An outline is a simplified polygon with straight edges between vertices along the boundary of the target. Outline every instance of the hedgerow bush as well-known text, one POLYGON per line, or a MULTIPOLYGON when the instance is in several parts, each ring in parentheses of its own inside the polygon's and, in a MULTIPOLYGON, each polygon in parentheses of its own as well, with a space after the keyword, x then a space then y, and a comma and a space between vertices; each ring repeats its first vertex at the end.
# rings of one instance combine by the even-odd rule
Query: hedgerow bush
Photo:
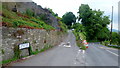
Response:
POLYGON ((59 22, 59 26, 63 32, 67 32, 67 26, 63 23, 60 21, 59 22))
POLYGON ((110 41, 104 41, 103 40, 102 45, 108 46, 110 43, 110 41))
POLYGON ((81 42, 86 39, 86 37, 84 33, 82 32, 77 32, 75 29, 73 32, 76 38, 76 40, 77 46, 84 50, 86 50, 86 46, 83 46, 85 45, 81 42))
POLYGON ((32 10, 28 9, 27 9, 25 13, 26 14, 31 17, 34 17, 35 15, 35 14, 32 10))

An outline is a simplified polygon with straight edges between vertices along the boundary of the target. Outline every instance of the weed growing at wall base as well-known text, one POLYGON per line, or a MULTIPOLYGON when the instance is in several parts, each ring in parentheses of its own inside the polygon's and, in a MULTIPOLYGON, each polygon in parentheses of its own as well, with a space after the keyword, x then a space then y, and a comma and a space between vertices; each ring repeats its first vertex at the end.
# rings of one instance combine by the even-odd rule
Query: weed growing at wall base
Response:
POLYGON ((43 49, 39 50, 41 51, 35 50, 37 51, 32 51, 32 48, 30 46, 30 51, 31 55, 35 55, 41 52, 45 52, 44 51, 49 49, 53 47, 53 46, 46 44, 43 49))

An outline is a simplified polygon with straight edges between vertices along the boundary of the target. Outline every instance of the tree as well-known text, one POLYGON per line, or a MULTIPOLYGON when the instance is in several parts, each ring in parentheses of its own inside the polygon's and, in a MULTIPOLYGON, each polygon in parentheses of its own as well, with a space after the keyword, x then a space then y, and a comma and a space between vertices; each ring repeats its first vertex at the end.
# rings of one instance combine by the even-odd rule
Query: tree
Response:
POLYGON ((62 17, 62 22, 66 24, 68 27, 69 29, 71 27, 72 23, 75 23, 76 22, 76 18, 74 14, 72 12, 69 12, 65 13, 62 17))
POLYGON ((110 22, 109 17, 107 16, 102 15, 104 14, 104 12, 99 10, 93 10, 88 6, 90 5, 85 4, 81 4, 80 8, 79 6, 79 12, 78 10, 79 16, 78 18, 80 22, 81 19, 82 24, 85 28, 86 36, 87 36, 87 40, 103 41, 104 41, 109 39, 109 35, 110 31, 108 30, 107 26, 110 22))

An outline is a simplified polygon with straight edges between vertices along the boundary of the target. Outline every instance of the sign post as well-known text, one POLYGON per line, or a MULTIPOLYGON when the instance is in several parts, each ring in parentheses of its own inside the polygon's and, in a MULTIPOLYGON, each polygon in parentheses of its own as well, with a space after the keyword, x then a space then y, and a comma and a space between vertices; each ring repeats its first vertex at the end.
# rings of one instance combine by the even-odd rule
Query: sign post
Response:
POLYGON ((30 56, 30 43, 22 43, 24 44, 20 44, 19 47, 20 50, 27 49, 28 49, 29 54, 30 56))
POLYGON ((20 44, 19 47, 20 50, 25 48, 29 48, 30 46, 30 44, 28 43, 23 43, 25 44, 20 44))

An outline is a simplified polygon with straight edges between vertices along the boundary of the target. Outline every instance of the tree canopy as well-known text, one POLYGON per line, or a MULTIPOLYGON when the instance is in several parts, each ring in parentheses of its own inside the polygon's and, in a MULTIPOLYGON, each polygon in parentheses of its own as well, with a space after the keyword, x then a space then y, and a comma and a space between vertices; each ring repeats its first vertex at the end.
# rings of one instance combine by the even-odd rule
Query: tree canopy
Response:
POLYGON ((69 29, 71 27, 72 23, 75 23, 76 22, 76 18, 74 14, 72 12, 69 12, 65 13, 62 17, 62 22, 66 24, 68 27, 69 29))
POLYGON ((86 36, 87 36, 87 40, 97 40, 102 41, 110 39, 109 38, 110 31, 108 30, 107 25, 110 23, 109 16, 104 16, 103 14, 105 13, 103 11, 97 10, 93 10, 88 6, 90 5, 85 4, 81 4, 80 8, 79 6, 79 12, 78 10, 79 15, 78 20, 80 21, 81 19, 82 24, 85 28, 86 36))

